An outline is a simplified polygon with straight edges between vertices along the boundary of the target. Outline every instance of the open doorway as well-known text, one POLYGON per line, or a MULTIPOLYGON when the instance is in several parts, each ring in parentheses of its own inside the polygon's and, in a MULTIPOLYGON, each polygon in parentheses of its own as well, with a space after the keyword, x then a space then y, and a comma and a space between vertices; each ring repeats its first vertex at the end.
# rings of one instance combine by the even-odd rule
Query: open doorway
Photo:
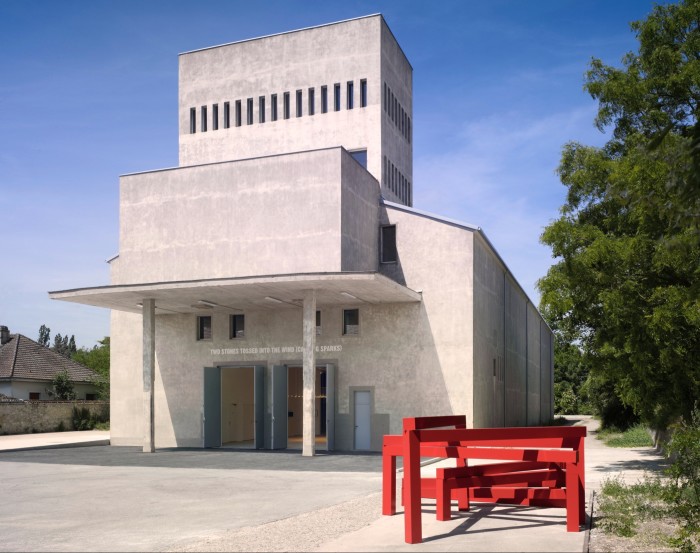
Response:
MULTIPOLYGON (((272 380, 273 420, 272 449, 303 449, 303 368, 298 365, 282 365, 273 367, 272 380)), ((315 382, 316 392, 314 413, 316 434, 315 439, 316 448, 320 450, 333 450, 334 412, 335 366, 330 364, 317 367, 315 371, 315 382)))
MULTIPOLYGON (((303 367, 289 366, 288 372, 287 407, 288 412, 287 445, 288 449, 301 449, 303 436, 303 367)), ((315 410, 316 447, 327 450, 327 367, 317 367, 315 372, 316 384, 315 410)))
POLYGON ((249 449, 255 449, 255 404, 254 381, 254 367, 238 367, 221 369, 221 393, 222 403, 221 407, 222 419, 222 447, 231 447, 249 449))
POLYGON ((252 449, 261 449, 264 445, 264 366, 246 366, 242 367, 204 367, 204 406, 203 413, 204 447, 228 447, 252 449))

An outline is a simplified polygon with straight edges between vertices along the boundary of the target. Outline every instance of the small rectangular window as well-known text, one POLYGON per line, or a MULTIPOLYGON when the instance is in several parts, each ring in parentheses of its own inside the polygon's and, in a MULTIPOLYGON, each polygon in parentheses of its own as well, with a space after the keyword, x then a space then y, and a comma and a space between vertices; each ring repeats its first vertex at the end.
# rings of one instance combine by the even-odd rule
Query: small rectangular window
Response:
POLYGON ((284 119, 289 119, 290 117, 290 94, 289 92, 285 92, 283 96, 283 115, 284 119))
POLYGON ((362 108, 367 106, 367 80, 363 78, 360 82, 360 107, 362 108))
POLYGON ((86 393, 86 398, 85 396, 86 401, 93 401, 97 400, 97 394, 93 393, 86 393))
POLYGON ((354 82, 352 81, 348 81, 347 84, 347 100, 346 98, 347 105, 347 109, 349 110, 353 109, 354 105, 354 82))
POLYGON ((277 96, 276 94, 272 94, 271 97, 271 121, 277 121, 278 117, 277 96))
POLYGON ((236 314, 230 316, 230 339, 242 338, 245 337, 245 319, 243 314, 236 314))
POLYGON ((341 100, 340 96, 341 90, 340 83, 336 83, 334 86, 334 111, 340 111, 341 105, 341 100))
POLYGON ((190 134, 195 134, 196 132, 196 108, 191 108, 190 111, 190 134))
POLYGON ((388 96, 387 85, 388 84, 384 83, 384 111, 387 112, 388 112, 388 96))
POLYGON ((386 156, 383 156, 383 171, 382 182, 384 187, 386 188, 387 186, 388 163, 387 158, 386 156))
POLYGON ((309 116, 311 116, 315 114, 315 89, 312 87, 308 89, 308 112, 309 116))
POLYGON ((302 90, 297 90, 296 93, 296 116, 297 118, 302 116, 302 111, 303 107, 302 100, 303 102, 302 94, 302 90))
POLYGON ((343 335, 359 335, 359 309, 343 309, 343 335))
POLYGON ((317 309, 316 314, 316 335, 319 336, 322 334, 321 317, 321 311, 317 309))
POLYGON ((212 107, 212 130, 218 130, 219 125, 218 124, 219 112, 218 108, 218 104, 213 104, 212 107))
POLYGON ((381 238, 381 263, 394 263, 398 261, 396 242, 396 225, 381 226, 380 240, 381 238))
POLYGON ((397 124, 398 124, 398 105, 399 107, 398 101, 396 97, 394 97, 394 106, 393 110, 394 116, 394 123, 397 124))
POLYGON ((321 113, 327 113, 328 109, 328 95, 327 86, 322 86, 321 89, 321 113))
POLYGON ((259 99, 259 123, 265 123, 265 96, 260 96, 259 99))
POLYGON ((407 138, 409 143, 411 143, 412 134, 412 130, 411 121, 410 117, 408 117, 408 123, 407 138))
POLYGON ((224 103, 223 122, 224 128, 226 129, 230 128, 230 105, 229 101, 224 103))
POLYGON ((212 337, 212 316, 197 316, 197 340, 210 340, 212 337))
POLYGON ((246 112, 247 120, 247 125, 252 125, 253 123, 253 98, 248 98, 247 101, 247 114, 246 112))
POLYGON ((241 102, 242 101, 238 100, 235 103, 235 126, 239 128, 242 124, 242 107, 241 102))
POLYGON ((29 400, 37 401, 40 400, 40 392, 29 392, 29 400))
POLYGON ((201 132, 206 132, 207 130, 207 106, 202 106, 201 109, 201 132))

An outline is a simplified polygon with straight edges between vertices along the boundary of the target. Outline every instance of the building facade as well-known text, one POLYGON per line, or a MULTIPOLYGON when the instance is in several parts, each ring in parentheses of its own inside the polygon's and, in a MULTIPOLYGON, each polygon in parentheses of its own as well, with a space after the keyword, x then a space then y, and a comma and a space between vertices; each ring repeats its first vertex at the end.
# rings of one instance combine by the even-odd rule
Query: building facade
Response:
POLYGON ((383 434, 400 432, 403 416, 466 414, 470 427, 541 425, 552 420, 553 341, 551 332, 480 228, 426 213, 413 207, 412 136, 412 68, 381 14, 372 16, 184 53, 179 58, 179 167, 122 176, 120 180, 120 251, 111 262, 111 285, 50 293, 52 298, 111 308, 111 436, 113 445, 144 444, 144 448, 234 446, 281 449, 299 444, 308 456, 318 448, 342 450, 380 450, 383 434))

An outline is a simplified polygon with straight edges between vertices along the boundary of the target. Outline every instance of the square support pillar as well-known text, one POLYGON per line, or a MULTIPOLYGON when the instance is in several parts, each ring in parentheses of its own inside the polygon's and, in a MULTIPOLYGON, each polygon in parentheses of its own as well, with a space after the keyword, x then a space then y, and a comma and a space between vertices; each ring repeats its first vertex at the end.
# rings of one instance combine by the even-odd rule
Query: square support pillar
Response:
POLYGON ((315 456, 315 402, 316 362, 316 293, 314 289, 304 292, 303 307, 303 433, 302 456, 315 456))
POLYGON ((148 453, 153 453, 155 449, 154 412, 154 391, 155 369, 155 299, 144 299, 142 303, 143 307, 143 387, 144 421, 144 435, 143 452, 148 453))

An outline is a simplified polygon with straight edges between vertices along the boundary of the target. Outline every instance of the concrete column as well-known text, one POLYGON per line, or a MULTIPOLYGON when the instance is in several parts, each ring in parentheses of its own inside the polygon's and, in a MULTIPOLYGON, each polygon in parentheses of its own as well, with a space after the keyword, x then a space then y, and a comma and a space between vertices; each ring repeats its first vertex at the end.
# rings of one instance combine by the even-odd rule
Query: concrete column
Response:
POLYGON ((303 439, 302 456, 315 456, 315 385, 316 377, 315 373, 316 357, 316 294, 315 290, 309 290, 304 293, 303 308, 303 439))
POLYGON ((154 437, 154 391, 155 369, 155 299, 143 299, 143 387, 144 409, 144 435, 143 452, 152 454, 155 450, 154 437))

